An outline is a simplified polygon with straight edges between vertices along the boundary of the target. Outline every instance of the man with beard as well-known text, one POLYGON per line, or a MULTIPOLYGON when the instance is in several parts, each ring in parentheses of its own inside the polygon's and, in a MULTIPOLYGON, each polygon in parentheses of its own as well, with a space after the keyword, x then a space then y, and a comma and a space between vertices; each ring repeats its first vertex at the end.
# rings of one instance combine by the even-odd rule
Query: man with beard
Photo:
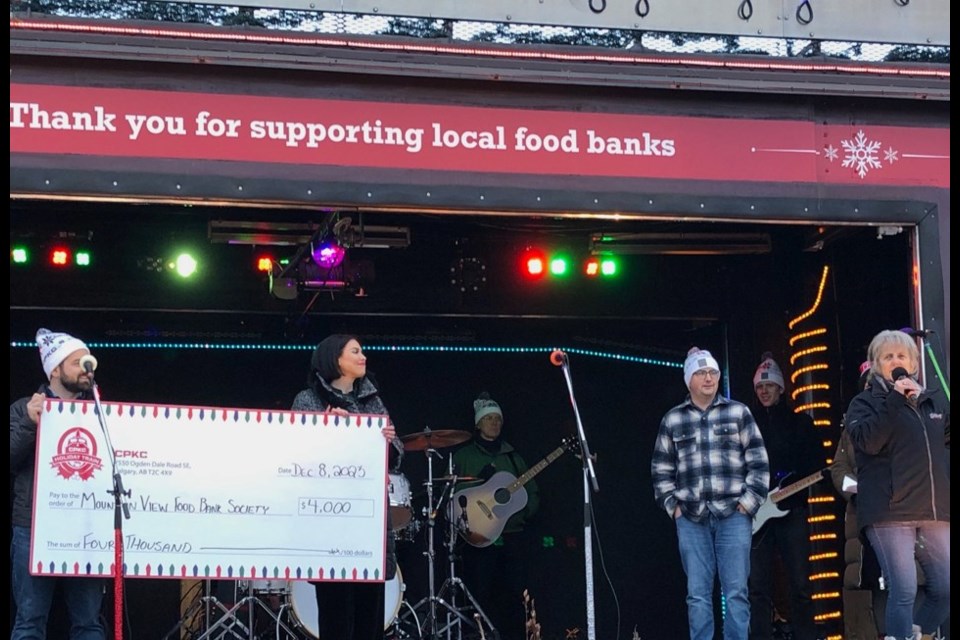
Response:
POLYGON ((42 365, 48 381, 30 396, 19 399, 10 406, 10 472, 13 477, 12 533, 11 552, 13 596, 17 607, 11 640, 47 638, 47 625, 55 589, 58 585, 63 591, 70 621, 69 640, 104 640, 105 634, 100 615, 106 580, 98 578, 31 576, 29 570, 37 428, 43 404, 47 399, 56 398, 67 400, 92 399, 92 376, 84 371, 79 360, 90 351, 84 342, 68 334, 54 332, 41 328, 36 335, 42 365))

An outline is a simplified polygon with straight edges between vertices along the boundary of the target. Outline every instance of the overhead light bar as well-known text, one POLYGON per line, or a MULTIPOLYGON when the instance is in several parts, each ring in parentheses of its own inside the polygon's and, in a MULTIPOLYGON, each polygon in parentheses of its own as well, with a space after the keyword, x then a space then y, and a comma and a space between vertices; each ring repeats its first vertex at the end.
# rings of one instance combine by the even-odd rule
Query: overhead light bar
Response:
POLYGON ((595 255, 616 254, 680 255, 732 255, 769 253, 771 249, 770 235, 763 233, 604 233, 593 235, 590 240, 590 252, 595 255))
MULTIPOLYGON (((208 237, 211 242, 216 243, 255 245, 297 246, 309 242, 317 226, 309 223, 254 221, 231 221, 215 220, 208 223, 208 237)), ((344 226, 336 235, 345 247, 370 248, 407 248, 410 243, 410 227, 375 225, 368 225, 361 223, 344 226)))

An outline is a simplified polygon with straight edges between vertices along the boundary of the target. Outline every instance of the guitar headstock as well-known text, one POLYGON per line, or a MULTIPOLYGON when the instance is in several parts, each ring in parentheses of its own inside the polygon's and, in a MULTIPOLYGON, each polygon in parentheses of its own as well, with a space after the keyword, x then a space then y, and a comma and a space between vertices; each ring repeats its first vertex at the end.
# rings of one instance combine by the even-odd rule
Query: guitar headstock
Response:
POLYGON ((579 449, 578 444, 579 446, 578 438, 575 436, 566 436, 561 442, 560 447, 567 452, 575 452, 579 449))

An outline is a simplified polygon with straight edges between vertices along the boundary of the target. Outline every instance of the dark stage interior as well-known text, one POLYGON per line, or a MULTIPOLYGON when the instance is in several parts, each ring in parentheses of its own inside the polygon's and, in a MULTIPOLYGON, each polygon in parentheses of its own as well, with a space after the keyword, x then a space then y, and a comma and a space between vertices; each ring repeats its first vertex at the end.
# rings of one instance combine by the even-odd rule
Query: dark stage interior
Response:
MULTIPOLYGON (((849 400, 868 341, 878 330, 910 325, 911 250, 908 232, 878 235, 877 227, 647 221, 345 212, 356 223, 409 229, 409 247, 349 249, 348 258, 361 272, 363 291, 303 291, 289 301, 270 295, 267 276, 254 270, 255 256, 293 257, 299 246, 232 244, 211 240, 211 221, 318 224, 326 214, 316 211, 90 203, 12 201, 11 244, 32 246, 31 263, 11 266, 10 342, 31 342, 38 326, 67 331, 97 345, 97 378, 104 399, 182 405, 286 409, 305 382, 311 346, 330 332, 358 333, 369 347, 368 360, 400 435, 431 429, 472 430, 472 400, 484 390, 503 405, 505 435, 532 465, 554 449, 576 426, 564 377, 547 359, 551 347, 567 349, 579 413, 594 453, 600 491, 593 496, 594 575, 597 634, 599 638, 679 638, 685 635, 684 581, 672 523, 654 504, 648 465, 661 415, 685 396, 680 363, 691 344, 710 349, 727 368, 724 378, 732 397, 750 402, 752 375, 763 351, 771 350, 786 372, 789 368, 788 322, 812 306, 824 266, 830 269, 818 319, 829 332, 836 425, 849 400), (668 234, 689 253, 665 256, 663 247, 620 256, 621 277, 603 282, 574 275, 563 281, 529 281, 520 276, 520 257, 528 246, 565 251, 582 263, 592 235, 625 233, 668 234), (185 283, 142 267, 180 245, 201 255, 197 278, 185 283), (44 253, 58 243, 92 251, 89 269, 47 267, 44 253), (742 254, 731 248, 731 234, 762 241, 768 249, 742 254), (199 348, 202 343, 236 345, 237 349, 199 348), (151 348, 152 343, 185 343, 184 347, 151 348), (302 349, 273 349, 266 345, 302 345, 302 349), (498 346, 530 349, 490 351, 498 346), (482 263, 485 282, 475 274, 482 263)), ((579 461, 568 454, 536 476, 544 498, 535 528, 541 540, 529 589, 536 602, 544 640, 585 637, 583 475, 579 461)), ((179 621, 179 582, 130 580, 128 604, 129 638, 160 639, 179 621)), ((407 603, 418 602, 427 589, 426 527, 398 543, 407 603)), ((21 345, 10 349, 11 401, 32 392, 43 378, 35 347, 21 345)), ((414 512, 424 509, 425 454, 408 453, 400 470, 410 479, 414 512)), ((449 574, 442 556, 434 573, 439 585, 449 574)), ((439 548, 446 540, 440 525, 433 538, 439 548)), ((449 449, 434 464, 445 466, 449 449)))

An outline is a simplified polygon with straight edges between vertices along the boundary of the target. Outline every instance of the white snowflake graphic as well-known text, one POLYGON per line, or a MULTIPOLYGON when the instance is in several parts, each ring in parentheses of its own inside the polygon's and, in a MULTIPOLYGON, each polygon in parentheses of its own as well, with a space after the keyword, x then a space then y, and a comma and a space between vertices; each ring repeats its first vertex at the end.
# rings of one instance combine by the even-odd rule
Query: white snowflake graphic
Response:
POLYGON ((824 154, 827 159, 832 162, 838 159, 838 149, 831 144, 824 148, 824 154))
POLYGON ((860 130, 853 141, 849 140, 840 140, 846 154, 841 165, 846 168, 854 168, 862 180, 871 169, 881 169, 882 165, 877 156, 881 143, 877 141, 868 141, 864 132, 860 130))
POLYGON ((892 164, 899 159, 898 154, 899 152, 891 147, 888 147, 884 153, 884 158, 887 164, 892 164))

